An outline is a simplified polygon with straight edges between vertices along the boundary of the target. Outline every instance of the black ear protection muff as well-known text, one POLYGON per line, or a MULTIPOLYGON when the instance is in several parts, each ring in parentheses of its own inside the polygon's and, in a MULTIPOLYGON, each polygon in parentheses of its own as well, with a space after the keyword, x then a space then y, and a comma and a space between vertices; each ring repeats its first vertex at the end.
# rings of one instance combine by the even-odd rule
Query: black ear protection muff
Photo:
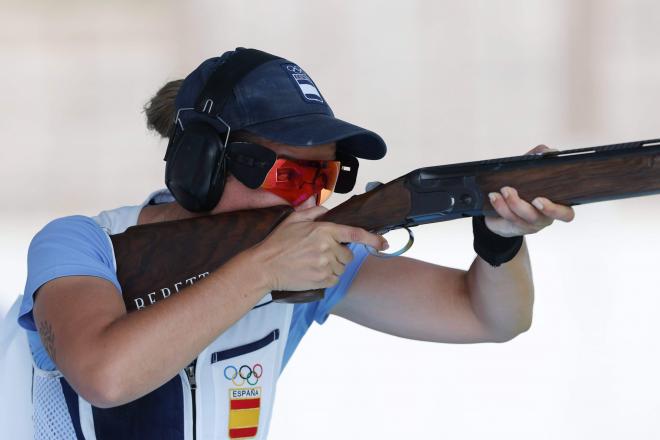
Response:
POLYGON ((188 210, 195 212, 204 212, 212 210, 221 198, 227 174, 227 144, 231 128, 220 116, 225 105, 233 95, 233 88, 246 74, 262 64, 280 58, 254 49, 241 49, 235 51, 222 65, 218 66, 207 81, 196 101, 195 107, 178 109, 175 120, 175 129, 170 139, 165 157, 166 164, 165 179, 168 188, 178 203, 188 210))

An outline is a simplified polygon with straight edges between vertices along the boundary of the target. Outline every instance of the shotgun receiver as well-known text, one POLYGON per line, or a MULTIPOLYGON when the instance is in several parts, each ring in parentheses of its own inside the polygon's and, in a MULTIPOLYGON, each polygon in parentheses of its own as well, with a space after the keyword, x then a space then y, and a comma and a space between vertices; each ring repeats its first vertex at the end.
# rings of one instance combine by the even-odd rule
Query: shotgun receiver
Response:
MULTIPOLYGON (((521 198, 530 201, 539 196, 547 197, 554 202, 570 206, 580 204, 660 193, 660 139, 643 141, 455 164, 420 168, 360 195, 355 196, 327 212, 319 220, 360 227, 373 232, 383 233, 394 229, 473 216, 496 214, 486 195, 507 185, 516 188, 521 198)), ((235 255, 261 241, 292 212, 291 206, 277 206, 269 208, 233 212, 188 219, 130 227, 123 233, 111 236, 117 265, 117 272, 127 310, 137 310, 177 292, 204 277, 235 255)), ((306 302, 323 298, 323 290, 300 292, 272 292, 273 300, 287 302, 306 302)))

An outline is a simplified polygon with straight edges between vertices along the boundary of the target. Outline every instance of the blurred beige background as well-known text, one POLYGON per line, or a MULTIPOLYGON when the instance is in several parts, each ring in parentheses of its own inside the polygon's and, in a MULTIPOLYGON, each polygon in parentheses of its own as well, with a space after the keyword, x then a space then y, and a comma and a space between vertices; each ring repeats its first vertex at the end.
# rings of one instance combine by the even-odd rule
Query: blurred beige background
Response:
MULTIPOLYGON (((299 63, 314 79, 337 116, 379 132, 391 148, 383 161, 362 163, 357 189, 372 180, 386 181, 417 167, 519 154, 540 143, 563 149, 660 137, 657 105, 660 100, 660 3, 651 0, 463 1, 225 1, 59 2, 2 0, 0 22, 1 171, 0 262, 3 282, 0 291, 0 317, 24 286, 26 249, 33 234, 53 217, 76 213, 92 215, 103 209, 141 202, 149 192, 162 186, 164 143, 146 130, 142 106, 165 81, 183 77, 203 60, 238 46, 259 48, 299 63)), ((390 438, 518 439, 653 438, 660 436, 657 324, 660 195, 579 207, 573 224, 558 224, 529 239, 536 281, 535 323, 529 332, 506 344, 451 346, 406 341, 376 333, 335 318, 311 330, 282 376, 271 431, 271 439, 390 438)), ((418 241, 411 256, 466 269, 473 257, 468 220, 417 228, 418 241)))

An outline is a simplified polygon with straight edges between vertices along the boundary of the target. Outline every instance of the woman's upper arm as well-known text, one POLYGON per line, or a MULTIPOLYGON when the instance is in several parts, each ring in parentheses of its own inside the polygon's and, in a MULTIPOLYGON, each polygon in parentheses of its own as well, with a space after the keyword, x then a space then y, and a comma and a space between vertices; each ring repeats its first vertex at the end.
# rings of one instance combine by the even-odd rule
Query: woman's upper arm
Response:
MULTIPOLYGON (((25 329, 39 332, 43 345, 56 367, 66 375, 73 385, 84 377, 90 383, 90 374, 99 363, 99 347, 95 342, 95 338, 104 326, 125 314, 120 288, 115 272, 113 250, 108 236, 92 219, 81 216, 71 216, 52 221, 36 234, 31 243, 28 253, 28 274, 19 322, 25 329)), ((41 347, 33 347, 40 360, 46 357, 41 347)), ((45 361, 45 368, 52 368, 49 362, 45 361)))
POLYGON ((65 276, 50 281, 43 285, 35 295, 33 314, 35 324, 39 332, 42 343, 53 362, 75 388, 83 395, 95 394, 98 390, 98 376, 103 373, 104 353, 102 345, 98 344, 102 331, 114 321, 121 318, 126 312, 121 296, 113 283, 105 279, 92 276, 65 276))

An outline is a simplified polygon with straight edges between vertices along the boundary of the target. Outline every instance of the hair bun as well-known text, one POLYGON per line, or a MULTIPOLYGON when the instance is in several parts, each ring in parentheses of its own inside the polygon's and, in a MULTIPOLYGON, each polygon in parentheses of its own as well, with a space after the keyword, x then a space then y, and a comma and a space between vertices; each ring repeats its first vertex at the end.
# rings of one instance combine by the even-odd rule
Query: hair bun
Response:
POLYGON ((154 130, 160 134, 163 138, 168 138, 172 131, 175 114, 175 99, 183 81, 182 79, 178 79, 169 82, 160 88, 156 94, 144 105, 143 109, 146 115, 147 121, 147 129, 154 130))

